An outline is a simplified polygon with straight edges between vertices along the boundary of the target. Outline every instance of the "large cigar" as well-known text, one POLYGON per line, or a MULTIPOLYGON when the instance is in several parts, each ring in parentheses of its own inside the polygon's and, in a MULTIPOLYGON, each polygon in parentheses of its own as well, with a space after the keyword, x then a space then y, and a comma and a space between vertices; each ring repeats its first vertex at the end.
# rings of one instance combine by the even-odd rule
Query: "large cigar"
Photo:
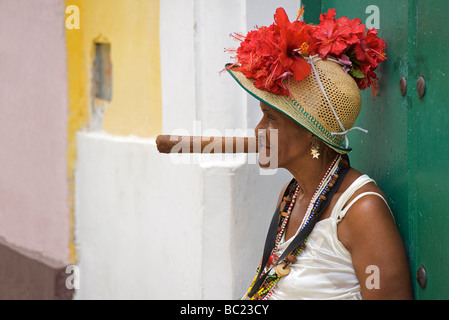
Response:
POLYGON ((194 136, 159 135, 156 140, 157 148, 160 153, 257 153, 258 151, 256 138, 240 137, 216 137, 194 136))

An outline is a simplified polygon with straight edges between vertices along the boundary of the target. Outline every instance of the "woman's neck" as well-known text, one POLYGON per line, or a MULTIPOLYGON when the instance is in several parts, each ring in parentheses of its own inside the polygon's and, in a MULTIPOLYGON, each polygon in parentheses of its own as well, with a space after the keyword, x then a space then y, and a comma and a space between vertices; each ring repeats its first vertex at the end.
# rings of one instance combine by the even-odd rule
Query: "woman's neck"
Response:
POLYGON ((336 156, 336 152, 326 152, 318 159, 314 159, 311 157, 299 160, 286 169, 292 174, 298 183, 300 188, 299 197, 307 199, 311 199, 314 194, 327 170, 328 170, 332 162, 336 156))

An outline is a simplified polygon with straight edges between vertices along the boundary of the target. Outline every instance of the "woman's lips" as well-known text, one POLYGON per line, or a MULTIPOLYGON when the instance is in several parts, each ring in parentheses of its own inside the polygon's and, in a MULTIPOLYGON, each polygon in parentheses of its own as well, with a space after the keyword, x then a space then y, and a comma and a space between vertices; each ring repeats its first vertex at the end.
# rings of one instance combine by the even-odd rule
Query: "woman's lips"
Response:
POLYGON ((266 143, 266 139, 261 137, 257 137, 259 149, 269 149, 271 148, 264 143, 266 143))

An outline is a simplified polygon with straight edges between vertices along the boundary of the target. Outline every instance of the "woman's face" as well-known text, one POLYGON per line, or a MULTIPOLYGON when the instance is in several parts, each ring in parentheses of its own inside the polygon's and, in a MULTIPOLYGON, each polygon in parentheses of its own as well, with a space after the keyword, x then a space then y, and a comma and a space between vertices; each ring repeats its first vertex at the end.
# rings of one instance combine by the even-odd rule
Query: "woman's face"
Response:
POLYGON ((288 169, 292 164, 297 163, 300 158, 309 155, 312 136, 312 134, 285 115, 261 102, 260 106, 263 113, 263 117, 255 129, 255 134, 257 138, 259 147, 259 165, 263 168, 284 168, 288 169))

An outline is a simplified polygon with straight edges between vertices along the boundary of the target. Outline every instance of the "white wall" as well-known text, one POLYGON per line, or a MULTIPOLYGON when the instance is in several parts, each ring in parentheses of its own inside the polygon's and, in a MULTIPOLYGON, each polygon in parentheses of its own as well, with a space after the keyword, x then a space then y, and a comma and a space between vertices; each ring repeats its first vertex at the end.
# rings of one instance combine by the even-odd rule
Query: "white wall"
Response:
MULTIPOLYGON (((154 140, 131 137, 115 137, 99 132, 79 132, 78 137, 78 164, 76 174, 75 212, 80 273, 80 288, 77 293, 78 299, 234 299, 244 294, 253 277, 262 252, 265 236, 280 189, 291 178, 284 170, 274 175, 263 175, 256 164, 250 164, 246 155, 226 156, 174 156, 158 154, 154 140), (190 160, 191 164, 181 164, 181 160, 190 160)), ((229 60, 229 55, 222 52, 224 48, 238 45, 228 37, 231 32, 248 30, 248 23, 261 25, 271 23, 276 6, 272 0, 161 0, 161 52, 163 115, 163 133, 204 134, 214 132, 225 134, 227 129, 252 130, 261 115, 256 102, 250 99, 226 73, 218 73, 229 60)), ((279 1, 287 10, 295 15, 299 1, 279 1)))
POLYGON ((152 140, 113 137, 103 133, 80 133, 78 137, 79 155, 76 184, 76 215, 80 278, 79 299, 141 299, 201 297, 201 271, 202 227, 202 174, 197 166, 174 165, 159 155, 152 140))

